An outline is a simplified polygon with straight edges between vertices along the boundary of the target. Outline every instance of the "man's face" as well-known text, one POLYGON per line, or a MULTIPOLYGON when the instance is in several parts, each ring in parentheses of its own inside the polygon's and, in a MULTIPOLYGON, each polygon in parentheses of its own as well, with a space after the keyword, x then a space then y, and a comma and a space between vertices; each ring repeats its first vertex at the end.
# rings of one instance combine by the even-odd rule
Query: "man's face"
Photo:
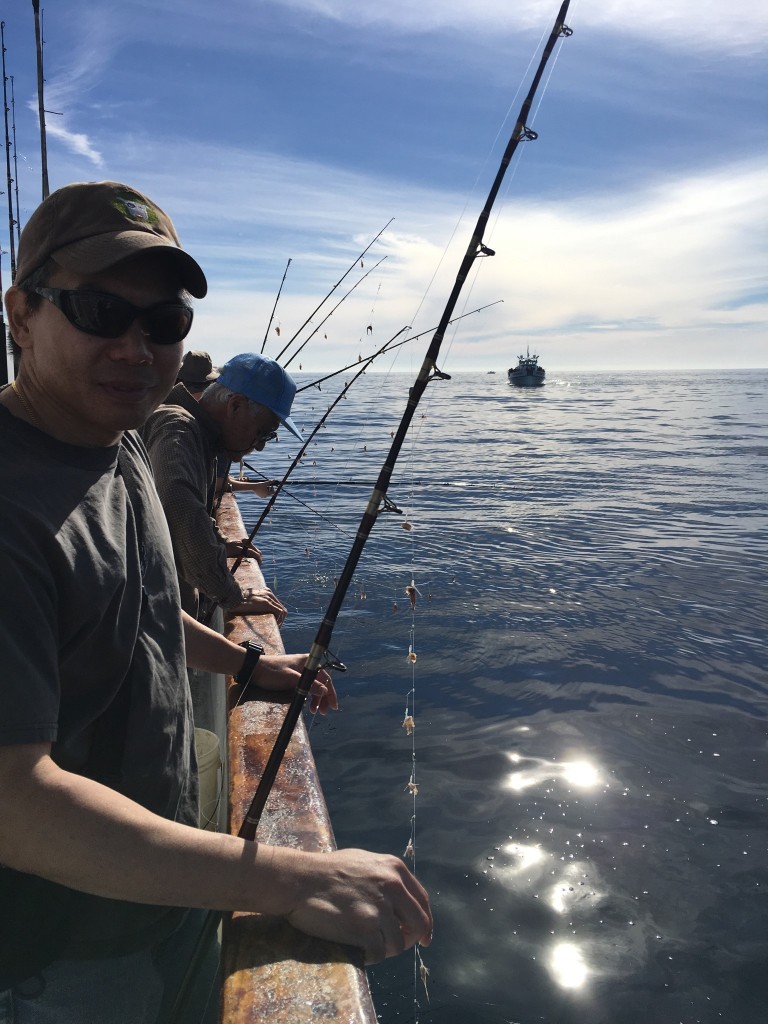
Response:
MULTIPOLYGON (((102 338, 81 332, 46 298, 39 308, 26 316, 23 337, 13 333, 23 350, 21 373, 38 407, 43 410, 55 436, 78 445, 103 446, 117 443, 124 430, 140 427, 172 388, 181 363, 183 343, 164 345, 152 343, 135 320, 119 338, 102 338)), ((146 253, 99 274, 83 276, 58 267, 48 286, 66 289, 84 288, 114 294, 142 308, 179 299, 180 291, 176 276, 168 262, 156 254, 146 253)))
POLYGON ((263 406, 250 403, 244 396, 236 395, 229 400, 225 421, 221 425, 222 440, 228 455, 234 460, 238 460, 250 452, 263 450, 270 434, 276 431, 280 425, 278 417, 270 410, 263 406))

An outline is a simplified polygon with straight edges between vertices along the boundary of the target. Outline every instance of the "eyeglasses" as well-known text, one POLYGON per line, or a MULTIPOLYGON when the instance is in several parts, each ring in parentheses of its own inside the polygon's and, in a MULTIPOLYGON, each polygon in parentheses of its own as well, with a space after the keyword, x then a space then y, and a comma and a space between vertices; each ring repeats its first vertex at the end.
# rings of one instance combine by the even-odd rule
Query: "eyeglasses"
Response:
POLYGON ((278 432, 275 430, 267 432, 263 432, 256 435, 255 442, 257 443, 262 442, 266 443, 277 440, 278 436, 278 432))
POLYGON ((180 343, 190 331, 193 318, 193 308, 180 301, 159 303, 146 308, 137 307, 121 297, 108 293, 84 289, 70 290, 56 288, 36 287, 33 291, 49 301, 62 312, 71 324, 84 333, 105 338, 117 338, 124 334, 134 321, 138 320, 143 334, 156 345, 171 345, 180 343))

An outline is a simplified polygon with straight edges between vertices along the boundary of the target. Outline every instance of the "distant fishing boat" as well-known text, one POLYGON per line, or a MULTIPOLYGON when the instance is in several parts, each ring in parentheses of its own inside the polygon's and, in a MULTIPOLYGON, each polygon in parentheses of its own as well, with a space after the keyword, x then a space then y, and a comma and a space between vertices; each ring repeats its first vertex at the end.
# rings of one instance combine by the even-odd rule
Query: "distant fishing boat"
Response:
POLYGON ((538 365, 538 354, 531 355, 528 348, 525 356, 521 355, 518 358, 518 366, 508 369, 508 379, 511 384, 523 387, 532 387, 544 385, 545 369, 538 365))

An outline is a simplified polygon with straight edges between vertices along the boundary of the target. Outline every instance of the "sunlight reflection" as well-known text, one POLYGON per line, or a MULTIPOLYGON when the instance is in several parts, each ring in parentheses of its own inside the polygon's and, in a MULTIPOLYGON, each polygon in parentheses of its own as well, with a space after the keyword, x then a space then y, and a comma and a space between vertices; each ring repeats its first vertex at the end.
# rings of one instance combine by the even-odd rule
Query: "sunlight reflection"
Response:
POLYGON ((565 887, 561 885, 555 885, 552 889, 548 900, 549 904, 555 912, 563 914, 567 907, 567 903, 565 897, 565 887))
POLYGON ((551 761, 541 758, 527 757, 515 751, 506 753, 508 758, 513 765, 525 765, 524 770, 513 771, 502 781, 504 786, 516 792, 520 792, 532 786, 560 777, 569 785, 582 789, 594 788, 601 784, 602 776, 597 766, 583 757, 573 760, 551 761))
POLYGON ((510 775, 507 779, 507 784, 509 788, 519 792, 541 780, 531 774, 527 774, 523 772, 517 772, 510 775))
POLYGON ((573 785, 584 788, 590 788, 599 784, 600 780, 599 773, 594 765, 586 761, 576 761, 572 762, 563 762, 561 766, 564 778, 573 785))
POLYGON ((515 863, 512 870, 516 873, 523 871, 540 862, 544 859, 545 854, 539 846, 528 846, 517 843, 511 843, 506 845, 502 848, 503 852, 511 857, 515 858, 515 863))
POLYGON ((566 989, 577 989, 583 986, 589 973, 583 958, 581 950, 573 943, 560 943, 554 947, 550 956, 548 966, 557 984, 566 989))

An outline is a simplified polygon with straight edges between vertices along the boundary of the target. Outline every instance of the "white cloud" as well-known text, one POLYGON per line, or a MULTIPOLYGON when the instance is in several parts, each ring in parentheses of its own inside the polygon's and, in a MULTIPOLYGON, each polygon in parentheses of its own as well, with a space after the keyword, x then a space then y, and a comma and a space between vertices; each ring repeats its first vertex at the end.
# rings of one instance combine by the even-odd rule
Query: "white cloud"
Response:
MULTIPOLYGON (((573 0, 565 21, 577 31, 596 29, 612 34, 644 39, 656 45, 688 50, 763 52, 768 42, 768 6, 748 0, 735 0, 727 4, 719 0, 573 0)), ((355 26, 386 27, 403 32, 421 32, 442 29, 501 34, 520 29, 543 29, 553 22, 559 6, 549 0, 518 0, 513 5, 506 0, 488 0, 474 4, 461 0, 390 0, 386 3, 364 2, 357 0, 275 0, 278 6, 293 7, 355 26)))
MULTIPOLYGON (((456 364, 484 368, 538 338, 563 366, 594 362, 603 365, 766 365, 765 314, 768 183, 763 160, 722 167, 683 178, 662 179, 634 191, 575 197, 560 206, 510 200, 486 239, 499 255, 478 262, 478 275, 457 313, 503 297, 504 304, 462 325, 450 357, 456 364)), ((300 161, 199 145, 177 152, 165 146, 166 158, 142 151, 142 167, 125 177, 160 200, 174 216, 185 243, 209 271, 211 295, 200 306, 194 341, 221 359, 261 341, 287 257, 294 259, 277 313, 285 337, 294 330, 392 214, 396 220, 366 260, 366 269, 385 252, 389 260, 335 313, 328 326, 307 350, 306 366, 337 366, 371 350, 407 323, 421 330, 437 322, 478 212, 467 213, 447 253, 443 253, 461 204, 459 197, 300 161), (369 339, 365 330, 375 308, 375 332, 369 339), (147 177, 146 167, 162 168, 147 177)), ((357 279, 353 273, 333 301, 357 279)))
POLYGON ((101 167, 103 163, 102 155, 96 148, 87 134, 69 130, 64 122, 59 122, 54 116, 49 114, 46 119, 46 132, 49 137, 57 138, 69 149, 77 155, 83 156, 96 167, 101 167))
MULTIPOLYGON (((103 155, 92 134, 81 129, 82 123, 90 120, 93 109, 91 99, 98 89, 98 96, 103 93, 102 76, 107 73, 115 50, 115 33, 107 12, 97 9, 81 9, 76 22, 77 30, 68 49, 45 53, 46 67, 44 93, 47 135, 61 141, 69 151, 84 158, 96 168, 103 166, 103 155)), ((28 108, 38 114, 37 98, 28 101, 28 108)))

